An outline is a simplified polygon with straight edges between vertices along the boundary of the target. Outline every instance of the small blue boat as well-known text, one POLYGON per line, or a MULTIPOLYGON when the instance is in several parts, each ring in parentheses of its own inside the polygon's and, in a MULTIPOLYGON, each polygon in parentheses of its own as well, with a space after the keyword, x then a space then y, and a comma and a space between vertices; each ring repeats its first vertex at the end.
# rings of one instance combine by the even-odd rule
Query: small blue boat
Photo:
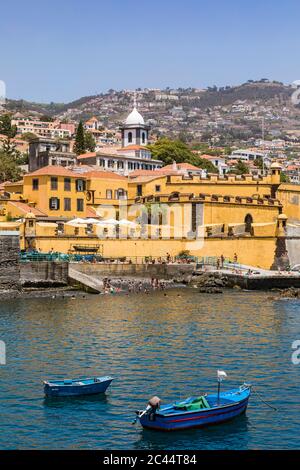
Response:
POLYGON ((180 430, 217 424, 227 421, 245 412, 247 408, 248 402, 251 392, 251 385, 244 384, 238 388, 225 392, 220 392, 221 378, 218 382, 218 393, 197 397, 190 397, 183 401, 172 403, 174 404, 161 405, 159 397, 153 397, 149 402, 145 410, 136 412, 137 419, 144 428, 167 431, 180 430))
POLYGON ((113 378, 109 376, 104 377, 82 378, 73 379, 57 380, 52 382, 48 381, 44 381, 44 392, 47 397, 63 397, 72 396, 91 395, 95 394, 104 393, 107 389, 111 382, 112 382, 113 378))

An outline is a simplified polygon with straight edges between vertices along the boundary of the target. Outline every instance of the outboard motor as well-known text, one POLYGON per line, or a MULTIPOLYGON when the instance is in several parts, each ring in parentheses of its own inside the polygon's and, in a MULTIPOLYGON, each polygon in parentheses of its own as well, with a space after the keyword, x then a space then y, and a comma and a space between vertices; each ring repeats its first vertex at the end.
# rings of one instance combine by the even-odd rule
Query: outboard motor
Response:
POLYGON ((136 411, 136 417, 132 424, 135 424, 137 420, 138 419, 139 419, 146 414, 149 414, 149 420, 153 421, 155 419, 155 415, 156 411, 160 408, 161 402, 160 398, 156 396, 155 396, 150 399, 146 408, 142 411, 136 411))
POLYGON ((161 399, 159 397, 155 396, 149 400, 148 404, 151 408, 151 412, 156 412, 160 407, 161 403, 161 399))
POLYGON ((155 396, 151 398, 148 403, 148 408, 150 408, 148 412, 149 421, 155 421, 156 417, 155 415, 157 410, 159 410, 161 403, 161 401, 159 397, 155 396))

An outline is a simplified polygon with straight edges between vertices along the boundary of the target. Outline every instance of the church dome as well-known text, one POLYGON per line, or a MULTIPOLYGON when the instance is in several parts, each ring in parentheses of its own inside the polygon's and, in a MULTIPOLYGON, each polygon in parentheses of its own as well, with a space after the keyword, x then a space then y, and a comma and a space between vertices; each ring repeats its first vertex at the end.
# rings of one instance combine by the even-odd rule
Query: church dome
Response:
POLYGON ((134 107, 134 108, 131 112, 127 117, 124 123, 126 125, 145 125, 144 120, 141 114, 137 111, 136 107, 134 107))

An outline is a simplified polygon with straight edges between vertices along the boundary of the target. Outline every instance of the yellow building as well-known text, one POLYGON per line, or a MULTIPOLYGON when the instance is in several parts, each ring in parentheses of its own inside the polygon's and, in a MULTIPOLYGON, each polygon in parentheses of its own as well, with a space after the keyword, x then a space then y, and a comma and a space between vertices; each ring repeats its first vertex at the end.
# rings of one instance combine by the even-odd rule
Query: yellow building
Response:
POLYGON ((164 256, 167 252, 174 256, 184 249, 196 256, 225 256, 231 258, 238 252, 239 262, 269 268, 274 260, 278 237, 284 237, 285 214, 299 216, 298 209, 291 210, 289 198, 300 193, 293 185, 280 185, 280 165, 273 164, 269 175, 264 177, 238 176, 229 175, 224 177, 213 175, 203 178, 198 175, 180 174, 171 171, 164 175, 160 171, 133 175, 129 178, 84 165, 70 169, 54 166, 46 167, 24 176, 23 183, 7 183, 1 201, 1 229, 10 229, 12 222, 19 228, 22 249, 34 249, 46 252, 54 250, 64 253, 72 253, 85 250, 101 253, 106 257, 126 257, 164 256), (127 226, 99 225, 95 219, 126 219, 135 222, 139 216, 144 222, 127 226), (73 218, 93 218, 76 223, 73 218), (154 213, 154 220, 150 216, 149 209, 154 213), (113 209, 107 212, 106 207, 113 209))

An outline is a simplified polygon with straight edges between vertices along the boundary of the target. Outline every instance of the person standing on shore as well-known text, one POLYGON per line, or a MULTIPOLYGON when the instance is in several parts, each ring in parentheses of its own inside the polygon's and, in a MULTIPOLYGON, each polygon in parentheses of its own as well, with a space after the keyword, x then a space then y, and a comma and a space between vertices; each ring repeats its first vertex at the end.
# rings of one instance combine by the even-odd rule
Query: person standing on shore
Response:
POLYGON ((221 268, 225 267, 224 266, 224 263, 225 259, 223 255, 223 253, 220 258, 221 262, 221 268))

